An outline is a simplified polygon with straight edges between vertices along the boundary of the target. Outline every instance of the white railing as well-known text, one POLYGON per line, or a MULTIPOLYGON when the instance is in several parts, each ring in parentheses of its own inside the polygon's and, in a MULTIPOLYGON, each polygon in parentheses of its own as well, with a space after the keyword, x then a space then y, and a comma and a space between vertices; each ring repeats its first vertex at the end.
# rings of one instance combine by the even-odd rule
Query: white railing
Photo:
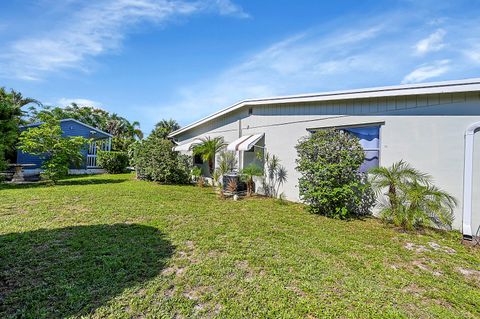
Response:
POLYGON ((112 150, 111 149, 111 139, 105 139, 101 140, 95 140, 90 143, 88 148, 87 157, 87 168, 97 168, 99 167, 97 163, 97 150, 108 151, 112 150))

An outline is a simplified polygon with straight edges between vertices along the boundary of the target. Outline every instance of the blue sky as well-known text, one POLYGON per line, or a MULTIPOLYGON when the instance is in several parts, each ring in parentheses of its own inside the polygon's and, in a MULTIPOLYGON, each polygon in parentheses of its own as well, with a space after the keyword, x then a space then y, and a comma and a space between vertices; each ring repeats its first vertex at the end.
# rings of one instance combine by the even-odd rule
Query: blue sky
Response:
POLYGON ((185 125, 210 113, 242 99, 343 89, 467 78, 480 76, 480 1, 416 1, 412 0, 382 1, 223 0, 99 0, 95 1, 65 0, 21 0, 0 2, 0 86, 14 88, 49 105, 65 105, 73 101, 83 104, 91 104, 140 122, 144 131, 148 133, 156 122, 163 118, 173 118, 185 125))

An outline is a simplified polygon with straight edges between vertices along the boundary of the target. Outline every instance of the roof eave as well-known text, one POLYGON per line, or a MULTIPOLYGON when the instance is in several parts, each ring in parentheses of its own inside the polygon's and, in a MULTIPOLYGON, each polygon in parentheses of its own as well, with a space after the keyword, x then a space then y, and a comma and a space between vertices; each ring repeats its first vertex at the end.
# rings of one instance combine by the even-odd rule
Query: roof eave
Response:
POLYGON ((382 97, 401 96, 431 94, 464 92, 473 91, 480 91, 480 78, 473 78, 471 79, 413 84, 359 89, 297 95, 282 96, 258 99, 243 100, 192 123, 184 127, 169 134, 168 137, 172 138, 218 117, 242 108, 248 105, 258 105, 274 103, 279 104, 323 101, 332 100, 341 100, 382 97))

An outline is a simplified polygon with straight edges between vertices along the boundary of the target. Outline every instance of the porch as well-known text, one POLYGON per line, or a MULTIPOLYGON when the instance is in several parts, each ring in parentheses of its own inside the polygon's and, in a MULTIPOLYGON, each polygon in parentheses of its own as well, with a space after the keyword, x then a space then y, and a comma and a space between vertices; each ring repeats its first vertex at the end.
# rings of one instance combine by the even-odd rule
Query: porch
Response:
POLYGON ((87 152, 86 157, 86 168, 89 169, 95 169, 100 168, 100 167, 97 162, 97 154, 98 150, 105 151, 111 151, 111 137, 106 138, 102 139, 97 139, 90 142, 87 152))

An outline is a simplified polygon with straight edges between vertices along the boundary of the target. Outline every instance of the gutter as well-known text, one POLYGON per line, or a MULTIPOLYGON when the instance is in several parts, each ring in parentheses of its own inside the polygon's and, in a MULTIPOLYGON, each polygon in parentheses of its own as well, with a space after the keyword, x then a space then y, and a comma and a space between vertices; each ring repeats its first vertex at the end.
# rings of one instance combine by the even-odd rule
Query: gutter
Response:
POLYGON ((471 241, 473 240, 472 225, 472 204, 473 182, 473 172, 474 142, 475 131, 480 128, 480 121, 472 124, 466 129, 465 134, 465 144, 464 181, 463 211, 462 231, 463 235, 463 239, 471 241))

